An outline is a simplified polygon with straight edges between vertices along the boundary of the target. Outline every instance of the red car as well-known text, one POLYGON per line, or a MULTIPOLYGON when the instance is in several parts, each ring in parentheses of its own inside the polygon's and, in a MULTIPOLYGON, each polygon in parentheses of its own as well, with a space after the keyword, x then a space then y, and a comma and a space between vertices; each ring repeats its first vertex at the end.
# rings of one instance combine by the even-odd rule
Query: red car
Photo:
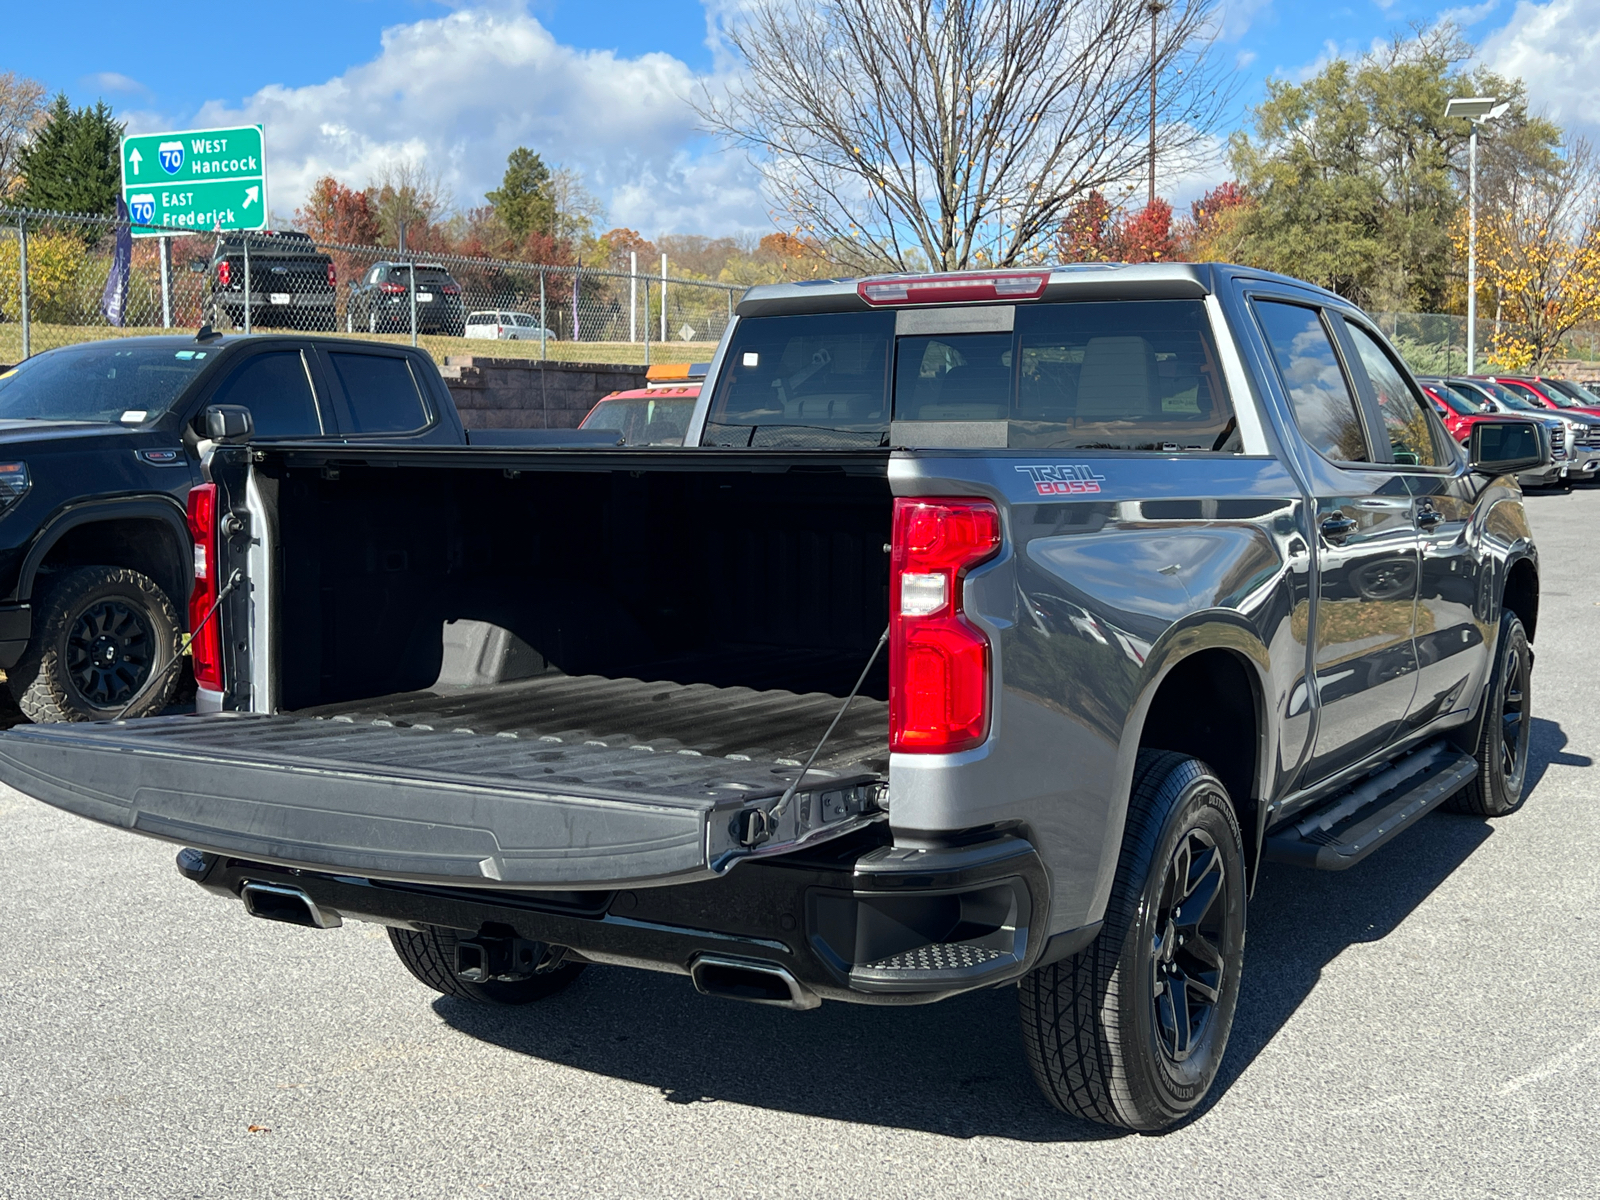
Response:
POLYGON ((1473 400, 1441 382, 1426 382, 1422 385, 1424 391, 1441 417, 1451 437, 1463 445, 1469 440, 1471 428, 1476 424, 1504 420, 1509 418, 1488 413, 1473 400))

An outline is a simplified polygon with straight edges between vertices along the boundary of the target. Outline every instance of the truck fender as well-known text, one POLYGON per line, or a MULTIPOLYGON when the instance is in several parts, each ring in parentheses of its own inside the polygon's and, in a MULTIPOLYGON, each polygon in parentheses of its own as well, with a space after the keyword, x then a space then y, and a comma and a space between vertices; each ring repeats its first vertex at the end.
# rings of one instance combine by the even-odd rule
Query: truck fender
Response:
MULTIPOLYGON (((92 499, 69 504, 48 520, 36 537, 19 570, 16 599, 21 603, 30 603, 40 567, 48 555, 67 533, 82 526, 108 521, 132 519, 156 521, 165 529, 182 561, 187 561, 191 552, 186 513, 171 496, 151 495, 92 499)), ((180 606, 185 597, 180 594, 173 601, 180 606)), ((157 580, 164 585, 173 581, 157 580)))
POLYGON ((1227 650, 1244 664, 1253 689, 1252 701, 1257 719, 1251 796, 1233 796, 1246 838, 1245 852, 1253 877, 1268 799, 1262 782, 1270 778, 1270 766, 1275 750, 1269 719, 1270 653, 1247 617, 1234 610, 1208 609, 1189 614, 1168 628, 1148 651, 1137 699, 1127 715, 1117 755, 1111 803, 1099 858, 1100 866, 1088 919, 1102 919, 1117 869, 1138 751, 1152 704, 1166 679, 1185 661, 1204 651, 1227 650))

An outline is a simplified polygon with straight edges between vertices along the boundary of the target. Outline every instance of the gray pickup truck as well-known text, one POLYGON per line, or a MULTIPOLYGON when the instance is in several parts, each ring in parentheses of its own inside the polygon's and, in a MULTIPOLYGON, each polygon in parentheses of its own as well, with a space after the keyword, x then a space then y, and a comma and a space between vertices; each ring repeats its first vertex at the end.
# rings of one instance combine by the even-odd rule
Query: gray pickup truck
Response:
POLYGON ((179 872, 259 917, 326 929, 348 918, 384 923, 404 965, 440 993, 495 1005, 539 1001, 597 962, 686 974, 703 993, 800 1009, 830 1001, 917 1004, 980 988, 1016 985, 1027 1057, 1045 1094, 1068 1113, 1144 1131, 1171 1127, 1199 1105, 1219 1069, 1239 996, 1248 894, 1264 860, 1337 871, 1358 861, 1441 804, 1494 817, 1523 803, 1539 566, 1514 475, 1549 459, 1548 436, 1536 421, 1481 425, 1460 451, 1374 325, 1338 296, 1290 279, 1223 265, 1110 265, 757 287, 746 295, 713 363, 682 448, 569 451, 238 442, 217 447, 189 504, 197 550, 191 612, 200 715, 19 729, 0 734, 0 779, 58 808, 181 845, 179 872))

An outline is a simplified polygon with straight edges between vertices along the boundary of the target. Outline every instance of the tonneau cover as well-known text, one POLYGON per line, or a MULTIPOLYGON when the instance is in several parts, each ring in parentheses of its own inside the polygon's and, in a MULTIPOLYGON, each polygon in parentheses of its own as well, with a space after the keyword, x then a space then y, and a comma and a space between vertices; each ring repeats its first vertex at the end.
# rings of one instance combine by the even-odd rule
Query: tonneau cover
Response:
MULTIPOLYGON (((53 806, 91 819, 200 849, 294 867, 416 882, 562 888, 677 882, 714 876, 748 854, 737 842, 737 814, 746 807, 770 808, 798 773, 798 767, 651 749, 614 738, 574 745, 535 738, 337 718, 219 713, 110 723, 21 726, 0 734, 0 780, 53 806)), ((877 820, 878 776, 813 771, 761 854, 779 852, 877 820)))

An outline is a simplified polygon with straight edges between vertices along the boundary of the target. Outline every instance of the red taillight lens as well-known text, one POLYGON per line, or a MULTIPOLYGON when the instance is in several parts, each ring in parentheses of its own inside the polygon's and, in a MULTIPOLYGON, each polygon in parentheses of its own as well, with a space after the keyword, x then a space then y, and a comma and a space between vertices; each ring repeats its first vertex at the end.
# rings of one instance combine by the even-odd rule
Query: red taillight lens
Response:
POLYGON ((390 283, 380 285, 382 293, 391 294, 405 294, 408 290, 406 285, 390 283))
POLYGON ((864 280, 858 283, 858 295, 869 304, 876 306, 1036 299, 1042 296, 1050 276, 1049 271, 972 274, 905 276, 864 280))
POLYGON ((222 260, 218 266, 218 279, 220 286, 225 287, 230 286, 231 280, 231 268, 228 260, 222 260))
POLYGON ((188 526, 194 549, 194 581, 189 600, 188 610, 193 671, 198 685, 215 690, 222 689, 222 677, 218 615, 200 625, 215 602, 218 591, 216 551, 216 488, 214 484, 202 484, 191 489, 188 496, 188 526))
POLYGON ((335 266, 331 261, 327 265, 327 282, 330 288, 336 287, 336 271, 335 266))
POLYGON ((990 651, 988 639, 961 611, 960 585, 968 570, 995 555, 1001 546, 998 509, 988 501, 960 499, 898 499, 895 503, 891 564, 890 743, 892 751, 950 753, 979 746, 988 734, 990 651))
POLYGON ((459 286, 449 285, 445 285, 440 289, 443 294, 452 295, 456 295, 460 294, 460 290, 459 286))

